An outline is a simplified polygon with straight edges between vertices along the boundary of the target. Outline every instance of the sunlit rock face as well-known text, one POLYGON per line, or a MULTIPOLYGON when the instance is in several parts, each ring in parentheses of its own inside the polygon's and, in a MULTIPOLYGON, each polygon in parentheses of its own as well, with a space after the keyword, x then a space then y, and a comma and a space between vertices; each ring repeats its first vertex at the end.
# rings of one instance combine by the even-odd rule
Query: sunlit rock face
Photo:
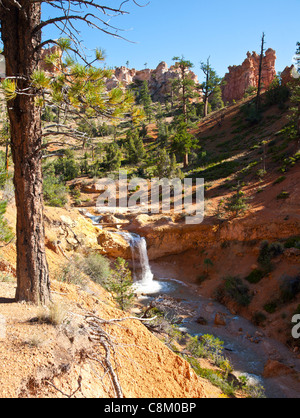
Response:
MULTIPOLYGON (((134 83, 142 83, 146 80, 148 82, 149 90, 154 100, 163 100, 167 94, 171 94, 172 86, 172 80, 180 78, 180 71, 174 66, 168 67, 165 62, 161 62, 155 70, 149 69, 139 70, 127 68, 123 66, 115 69, 112 78, 108 79, 106 83, 108 90, 117 87, 120 83, 125 88, 134 83)), ((196 83, 198 83, 198 77, 191 71, 189 71, 188 76, 196 83)))
POLYGON ((61 57, 62 53, 61 49, 58 46, 54 45, 54 46, 42 50, 42 54, 40 63, 39 65, 41 70, 54 74, 59 72, 60 68, 52 64, 46 62, 45 59, 50 56, 55 54, 61 57))
MULTIPOLYGON (((225 74, 222 90, 223 101, 231 103, 234 100, 239 100, 243 98, 245 93, 249 87, 258 87, 259 77, 259 73, 260 55, 255 52, 252 53, 248 52, 245 61, 240 66, 231 66, 228 68, 229 72, 225 74)), ((268 49, 263 57, 262 74, 262 84, 263 90, 267 89, 274 79, 276 75, 275 65, 276 59, 276 52, 272 49, 268 49)))

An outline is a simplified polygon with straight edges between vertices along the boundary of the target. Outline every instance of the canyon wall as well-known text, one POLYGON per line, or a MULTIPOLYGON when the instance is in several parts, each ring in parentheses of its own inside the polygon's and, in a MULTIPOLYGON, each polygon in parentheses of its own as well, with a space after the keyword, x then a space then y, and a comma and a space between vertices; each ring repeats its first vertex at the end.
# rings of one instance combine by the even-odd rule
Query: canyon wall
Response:
MULTIPOLYGON (((180 78, 180 70, 171 65, 170 69, 165 62, 161 62, 154 70, 150 69, 138 70, 125 67, 119 67, 115 69, 113 77, 107 81, 108 90, 116 87, 121 83, 125 87, 126 87, 133 83, 139 84, 147 80, 150 92, 154 100, 163 100, 165 96, 171 94, 171 85, 173 80, 180 78)), ((191 71, 189 71, 189 77, 198 84, 198 77, 191 71)))
MULTIPOLYGON (((225 74, 224 80, 224 84, 222 88, 222 94, 224 103, 229 102, 230 104, 234 100, 241 100, 248 88, 253 87, 257 88, 259 79, 259 71, 260 55, 255 52, 252 53, 248 52, 245 60, 242 65, 228 67, 229 72, 225 74)), ((267 89, 274 79, 276 75, 275 65, 276 57, 276 52, 272 49, 268 49, 263 57, 262 78, 263 89, 267 89)))

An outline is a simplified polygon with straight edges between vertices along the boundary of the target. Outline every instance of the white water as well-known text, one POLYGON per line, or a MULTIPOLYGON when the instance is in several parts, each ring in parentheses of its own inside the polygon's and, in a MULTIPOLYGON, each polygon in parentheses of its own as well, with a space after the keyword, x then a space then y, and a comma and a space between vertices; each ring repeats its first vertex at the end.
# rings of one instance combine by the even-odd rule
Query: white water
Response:
POLYGON ((139 293, 150 294, 158 292, 161 288, 161 286, 158 282, 154 281, 154 276, 151 270, 147 250, 147 245, 145 237, 140 237, 139 235, 125 232, 117 232, 125 238, 130 244, 131 249, 132 253, 133 273, 133 277, 135 282, 134 286, 136 291, 139 293))
MULTIPOLYGON (((112 232, 120 235, 130 244, 132 254, 133 272, 133 277, 135 282, 134 286, 137 293, 144 294, 153 294, 160 291, 163 287, 161 283, 154 281, 154 276, 151 270, 147 250, 147 246, 146 239, 136 234, 122 231, 115 231, 112 232)), ((95 216, 91 214, 85 210, 82 210, 81 213, 92 220, 93 224, 94 225, 102 229, 101 225, 98 224, 103 216, 95 216)))

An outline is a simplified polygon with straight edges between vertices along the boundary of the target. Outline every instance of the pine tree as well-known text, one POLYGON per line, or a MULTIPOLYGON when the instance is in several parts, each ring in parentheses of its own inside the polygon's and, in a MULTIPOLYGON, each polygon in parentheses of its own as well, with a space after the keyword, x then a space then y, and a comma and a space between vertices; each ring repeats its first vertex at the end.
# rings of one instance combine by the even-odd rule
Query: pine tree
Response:
POLYGON ((105 149, 106 153, 106 156, 104 166, 106 171, 117 171, 121 167, 122 155, 121 151, 116 143, 111 143, 106 145, 105 149))
POLYGON ((117 302, 119 306, 123 311, 129 308, 131 304, 134 297, 133 286, 133 282, 132 278, 131 273, 128 267, 128 263, 122 258, 117 258, 117 259, 114 265, 114 268, 111 272, 110 276, 107 281, 106 288, 115 295, 113 296, 117 302))
POLYGON ((182 115, 183 113, 185 123, 188 123, 188 106, 189 100, 195 97, 196 93, 196 86, 195 82, 191 77, 190 70, 194 66, 189 60, 185 60, 183 56, 181 59, 178 57, 174 57, 173 60, 176 61, 175 68, 179 70, 179 78, 175 79, 172 84, 173 90, 179 99, 181 103, 182 109, 182 115))
POLYGON ((176 129, 176 133, 174 136, 172 146, 173 150, 179 154, 183 159, 184 167, 185 169, 189 164, 189 154, 192 148, 197 148, 198 144, 196 139, 193 135, 188 132, 188 128, 186 123, 181 121, 177 126, 176 129))
POLYGON ((233 217, 237 217, 241 214, 245 213, 247 209, 247 205, 246 203, 247 199, 244 194, 241 190, 239 185, 238 185, 234 194, 230 197, 224 200, 224 208, 225 212, 230 213, 233 217))
POLYGON ((155 173, 155 177, 156 176, 161 179, 164 178, 172 179, 175 178, 182 178, 182 173, 180 169, 177 165, 176 157, 174 153, 173 152, 171 158, 166 149, 167 148, 162 148, 158 153, 157 162, 155 173))
POLYGON ((292 118, 295 124, 296 129, 297 133, 297 145, 299 146, 300 144, 300 42, 297 43, 296 60, 296 65, 299 76, 298 78, 296 78, 292 85, 292 94, 291 98, 292 106, 292 118))
MULTIPOLYGON (((125 12, 121 6, 115 8, 87 0, 54 2, 45 0, 34 1, 22 0, 16 1, 2 0, 0 6, 1 37, 6 65, 6 78, 3 83, 10 125, 11 139, 11 149, 14 166, 14 178, 17 218, 17 239, 16 243, 17 255, 16 271, 17 279, 16 300, 47 304, 50 300, 50 280, 45 248, 45 234, 43 210, 43 190, 42 161, 46 141, 50 136, 71 135, 72 124, 66 123, 63 130, 59 123, 52 132, 42 133, 41 112, 47 106, 56 105, 62 122, 67 111, 72 108, 73 114, 89 118, 97 113, 109 117, 120 117, 124 109, 125 102, 129 104, 120 88, 107 93, 104 80, 112 73, 105 69, 92 68, 82 53, 80 34, 75 24, 80 23, 120 38, 114 27, 100 18, 105 14, 123 15, 125 12), (70 52, 65 61, 60 63, 61 54, 56 57, 52 55, 53 62, 47 61, 58 71, 50 76, 39 69, 42 58, 42 50, 47 45, 55 45, 60 52, 70 52), (74 41, 51 39, 42 40, 42 32, 51 27, 57 28, 66 37, 74 41), (42 4, 47 4, 49 17, 42 20, 42 4), (75 63, 71 56, 76 54, 82 64, 75 63)), ((100 52, 96 51, 96 61, 103 58, 100 52)))
POLYGON ((151 96, 149 91, 148 82, 145 80, 140 91, 139 99, 139 103, 143 105, 145 113, 148 119, 148 122, 151 123, 151 118, 153 113, 152 110, 152 101, 151 96))
POLYGON ((208 58, 206 63, 201 62, 201 66, 200 67, 203 72, 205 76, 205 80, 201 86, 203 92, 204 110, 204 117, 208 115, 208 105, 210 98, 214 97, 215 101, 215 108, 223 107, 223 102, 221 98, 221 92, 220 85, 221 79, 217 75, 216 71, 211 67, 209 60, 211 58, 208 58))
POLYGON ((127 132, 125 146, 127 150, 128 161, 133 164, 137 164, 141 162, 145 158, 146 154, 145 148, 144 147, 143 140, 140 138, 138 129, 132 129, 127 132))

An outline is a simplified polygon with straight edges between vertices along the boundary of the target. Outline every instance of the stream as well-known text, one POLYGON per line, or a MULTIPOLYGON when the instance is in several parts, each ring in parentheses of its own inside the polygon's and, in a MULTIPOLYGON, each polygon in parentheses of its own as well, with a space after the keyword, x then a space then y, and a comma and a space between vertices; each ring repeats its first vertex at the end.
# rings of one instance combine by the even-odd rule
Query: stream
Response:
POLYGON ((167 266, 162 267, 158 261, 153 262, 151 266, 147 254, 147 245, 146 240, 138 235, 122 231, 115 231, 116 234, 120 234, 129 242, 132 253, 132 266, 135 290, 139 301, 142 305, 147 306, 158 297, 170 297, 176 300, 180 306, 189 314, 183 316, 182 321, 178 326, 179 330, 194 336, 200 336, 206 334, 210 334, 224 342, 224 354, 229 359, 233 369, 233 374, 237 377, 243 375, 247 377, 250 383, 256 383, 264 386, 266 398, 300 398, 300 379, 297 380, 290 375, 278 376, 264 379, 263 374, 266 363, 271 359, 283 363, 292 368, 300 375, 300 360, 283 344, 265 335, 263 329, 257 327, 247 320, 238 315, 234 315, 224 306, 213 300, 202 297, 197 286, 184 283, 184 274, 181 282, 170 277, 167 266), (215 321, 216 314, 220 314, 225 320, 224 325, 216 326, 215 321), (199 318, 205 319, 204 324, 201 320, 199 324, 199 318))
POLYGON ((224 306, 211 299, 202 297, 197 287, 174 279, 168 275, 168 270, 164 271, 157 261, 151 267, 148 259, 146 242, 145 238, 135 235, 131 244, 133 259, 133 268, 136 291, 139 300, 144 306, 148 306, 153 299, 166 296, 175 299, 183 310, 190 314, 185 315, 178 327, 180 331, 199 337, 205 334, 210 334, 224 342, 224 354, 229 360, 234 369, 233 374, 237 377, 243 375, 247 377, 250 384, 258 384, 264 387, 266 398, 300 398, 300 383, 290 376, 281 376, 267 379, 263 377, 264 368, 269 359, 281 362, 300 372, 300 361, 289 349, 279 342, 266 336, 263 331, 244 318, 233 314, 224 306), (219 326, 214 325, 216 314, 220 314, 225 320, 225 325, 219 326), (205 318, 205 325, 199 323, 199 318, 205 318), (140 257, 140 264, 135 260, 140 257))
POLYGON ((203 298, 195 288, 171 278, 158 278, 154 276, 153 282, 155 290, 140 295, 140 302, 147 307, 152 300, 163 295, 167 295, 175 299, 182 307, 186 306, 187 310, 192 312, 191 316, 184 318, 178 327, 180 331, 185 332, 193 336, 201 336, 205 334, 210 334, 224 342, 224 354, 229 360, 234 370, 233 374, 237 377, 241 375, 247 376, 250 383, 259 384, 265 388, 265 393, 268 398, 300 398, 300 386, 295 380, 288 376, 279 377, 266 379, 262 377, 265 365, 269 359, 280 361, 300 371, 300 363, 285 346, 265 336, 262 330, 257 328, 249 321, 239 316, 232 315, 227 308, 210 299, 203 298), (215 313, 223 313, 226 322, 226 326, 215 326, 215 313), (204 326, 197 322, 200 317, 207 321, 204 326), (156 290, 159 285, 161 290, 156 290))

